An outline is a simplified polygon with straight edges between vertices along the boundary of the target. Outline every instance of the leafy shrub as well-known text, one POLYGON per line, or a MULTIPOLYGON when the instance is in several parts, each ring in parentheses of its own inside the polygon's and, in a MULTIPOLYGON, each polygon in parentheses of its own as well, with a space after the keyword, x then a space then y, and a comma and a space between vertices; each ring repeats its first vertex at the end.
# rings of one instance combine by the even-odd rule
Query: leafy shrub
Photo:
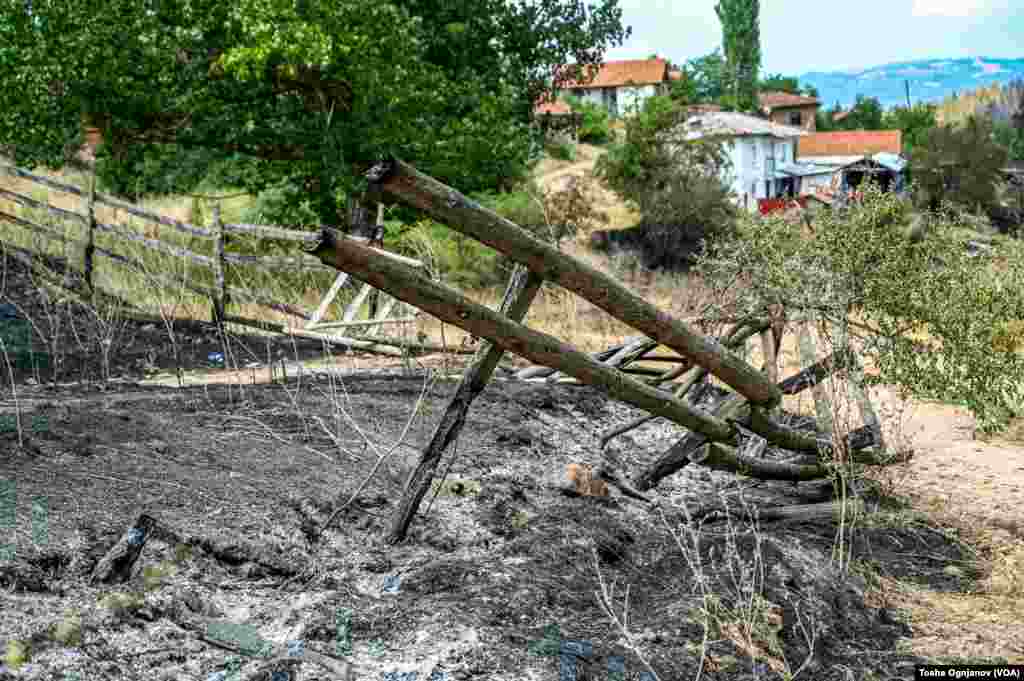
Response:
POLYGON ((558 140, 548 142, 545 146, 545 151, 550 157, 558 160, 571 161, 575 161, 576 155, 576 150, 574 145, 570 142, 558 140))
POLYGON ((1014 239, 999 240, 991 258, 971 258, 964 246, 963 229, 952 213, 926 213, 922 229, 911 229, 908 203, 869 184, 861 201, 840 212, 823 212, 813 222, 813 231, 804 233, 781 217, 743 216, 735 232, 713 242, 697 266, 714 295, 706 314, 739 317, 762 314, 768 304, 784 303, 789 318, 811 314, 846 332, 847 343, 854 339, 879 372, 868 381, 899 386, 913 397, 962 403, 978 418, 981 431, 1000 430, 1021 409, 1020 376, 1024 375, 1024 354, 1016 352, 1020 319, 1024 319, 1024 247, 1014 239))
POLYGON ((728 160, 720 143, 713 140, 686 140, 680 127, 685 117, 684 111, 667 97, 651 97, 638 115, 627 120, 625 141, 612 146, 598 162, 596 171, 616 193, 639 207, 642 217, 634 238, 629 238, 641 249, 646 267, 687 268, 704 242, 731 229, 737 212, 730 199, 730 191, 721 178, 728 165, 728 160))
POLYGON ((564 99, 569 104, 573 111, 582 115, 578 132, 578 137, 580 142, 598 145, 604 145, 612 139, 611 118, 607 108, 592 101, 570 96, 564 99))

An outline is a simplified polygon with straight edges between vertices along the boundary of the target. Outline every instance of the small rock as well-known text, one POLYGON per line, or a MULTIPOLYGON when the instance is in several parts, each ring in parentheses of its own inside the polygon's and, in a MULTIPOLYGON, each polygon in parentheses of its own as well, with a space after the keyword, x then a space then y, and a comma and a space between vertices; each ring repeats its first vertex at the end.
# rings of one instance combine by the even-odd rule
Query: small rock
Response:
POLYGON ((943 573, 948 576, 958 578, 962 578, 964 575, 964 571, 959 567, 955 565, 948 565, 943 569, 943 573))

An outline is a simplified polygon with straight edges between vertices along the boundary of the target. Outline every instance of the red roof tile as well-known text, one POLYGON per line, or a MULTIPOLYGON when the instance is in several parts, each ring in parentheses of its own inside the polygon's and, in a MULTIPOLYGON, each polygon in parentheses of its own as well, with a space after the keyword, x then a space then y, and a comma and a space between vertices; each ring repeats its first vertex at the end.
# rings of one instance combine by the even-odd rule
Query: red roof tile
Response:
POLYGON ((550 114, 553 115, 567 115, 571 113, 571 109, 567 103, 561 100, 557 100, 552 102, 544 102, 536 104, 534 111, 536 115, 550 114))
POLYGON ((784 92, 763 92, 759 94, 759 102, 763 108, 772 109, 791 107, 798 107, 812 105, 818 105, 820 101, 815 98, 803 96, 784 92))
POLYGON ((662 83, 667 79, 667 60, 659 59, 613 61, 605 62, 591 82, 578 83, 570 81, 562 84, 562 88, 571 88, 578 87, 589 88, 612 87, 623 86, 631 83, 639 85, 662 83))
POLYGON ((681 80, 683 76, 682 71, 676 70, 672 70, 668 72, 669 80, 681 80))
POLYGON ((882 130, 878 131, 851 131, 811 133, 798 139, 797 157, 818 156, 871 155, 881 152, 901 154, 901 130, 882 130))

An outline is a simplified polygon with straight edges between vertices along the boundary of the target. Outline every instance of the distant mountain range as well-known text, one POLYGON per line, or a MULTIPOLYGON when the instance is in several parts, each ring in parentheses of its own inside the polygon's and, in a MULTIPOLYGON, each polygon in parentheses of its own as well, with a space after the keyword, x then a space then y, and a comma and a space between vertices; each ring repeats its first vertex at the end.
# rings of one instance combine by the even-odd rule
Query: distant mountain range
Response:
POLYGON ((823 108, 831 108, 837 101, 845 109, 853 105, 858 94, 878 98, 884 108, 906 104, 905 81, 909 81, 911 102, 937 102, 954 92, 960 93, 996 83, 1002 84, 1017 79, 1024 79, 1024 59, 993 59, 977 57, 957 59, 938 59, 891 63, 862 70, 827 72, 809 72, 799 76, 800 86, 813 86, 817 88, 823 108))

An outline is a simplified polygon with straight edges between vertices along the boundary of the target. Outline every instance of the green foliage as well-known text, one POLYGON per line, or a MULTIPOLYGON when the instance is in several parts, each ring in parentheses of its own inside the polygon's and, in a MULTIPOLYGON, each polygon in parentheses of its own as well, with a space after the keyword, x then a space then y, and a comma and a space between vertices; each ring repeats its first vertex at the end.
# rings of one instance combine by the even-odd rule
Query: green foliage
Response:
POLYGON ((574 112, 582 114, 582 118, 578 132, 579 141, 586 143, 598 145, 605 144, 612 138, 611 119, 607 108, 590 100, 584 100, 570 95, 564 99, 570 106, 574 112))
POLYGON ((82 639, 82 621, 80 613, 76 610, 72 610, 67 613, 63 619, 54 626, 51 634, 54 641, 68 647, 76 647, 81 645, 82 639))
POLYGON ((1009 159, 1016 161, 1024 161, 1024 128, 1014 126, 1007 122, 996 122, 994 125, 994 134, 996 142, 1005 148, 1009 159))
POLYGON ((286 198, 289 203, 307 202, 320 224, 339 224, 339 206, 363 185, 363 170, 383 154, 394 153, 466 192, 506 187, 524 172, 533 140, 526 131, 532 105, 555 64, 595 63, 609 46, 619 45, 627 37, 617 0, 603 0, 586 7, 574 0, 541 0, 527 4, 508 0, 405 0, 401 3, 266 0, 143 3, 113 0, 99 10, 89 3, 5 3, 0 10, 0 146, 20 164, 62 166, 68 151, 81 145, 83 122, 101 128, 105 150, 99 166, 105 181, 119 192, 189 190, 216 167, 239 181, 230 183, 253 194, 290 184, 298 189, 286 198))
POLYGON ((878 99, 857 94, 854 106, 850 110, 847 116, 834 124, 836 130, 878 130, 883 129, 883 110, 878 99))
POLYGON ((640 114, 627 120, 625 140, 612 146, 598 161, 595 171, 614 192, 638 206, 642 216, 639 242, 649 265, 673 267, 684 266, 706 238, 714 238, 731 227, 735 211, 730 198, 730 190, 721 179, 728 166, 728 159, 721 143, 716 140, 685 140, 681 125, 686 115, 668 97, 652 97, 647 100, 640 114))
POLYGON ((720 0, 714 8, 722 26, 725 59, 723 104, 741 111, 753 111, 758 109, 757 90, 757 77, 761 63, 761 54, 759 28, 759 0, 720 0))
POLYGON ((99 605, 109 610, 116 615, 121 616, 139 609, 146 605, 142 595, 137 593, 112 592, 103 596, 99 599, 99 605))
POLYGON ((423 220, 402 232, 400 236, 389 243, 389 248, 412 255, 428 263, 428 270, 434 272, 450 285, 463 289, 484 288, 499 285, 504 280, 506 272, 502 268, 502 259, 496 251, 443 225, 430 220, 423 220))
POLYGON ((881 127, 885 129, 899 129, 902 133, 902 139, 903 153, 909 156, 913 150, 925 142, 928 131, 937 126, 935 105, 919 103, 909 108, 905 107, 896 107, 883 114, 881 127))
POLYGON ((31 648, 29 643, 13 639, 7 642, 6 652, 2 659, 8 667, 16 671, 22 666, 28 662, 31 656, 31 648))
POLYGON ((862 201, 841 212, 824 212, 815 219, 813 232, 801 234, 798 228, 779 217, 741 219, 736 234, 716 241, 698 265, 713 293, 708 313, 736 316, 761 313, 767 304, 784 303, 789 316, 816 315, 856 340, 879 373, 869 381, 897 385, 916 398, 963 402, 978 418, 981 429, 989 431, 1000 428, 1024 407, 1019 377, 1024 375, 1024 357, 1009 340, 1024 317, 1024 248, 1013 239, 1000 242, 993 260, 968 256, 955 213, 927 213, 917 238, 910 238, 910 208, 906 201, 869 185, 862 201))
POLYGON ((545 143, 545 152, 551 157, 557 160, 570 161, 574 161, 576 157, 576 148, 571 142, 564 140, 555 140, 545 143))
POLYGON ((1007 160, 1007 151, 995 140, 991 120, 970 115, 965 125, 957 127, 949 124, 929 129, 921 145, 915 148, 910 158, 920 201, 934 209, 946 201, 975 209, 989 207, 994 203, 999 172, 1007 160))
POLYGON ((668 97, 677 104, 682 105, 697 103, 700 95, 695 70, 688 64, 684 64, 678 70, 680 74, 679 78, 669 82, 668 97))
POLYGON ((685 66, 688 77, 692 82, 693 97, 689 103, 706 103, 718 101, 724 95, 725 69, 725 59, 717 48, 716 50, 706 55, 689 60, 685 66))
POLYGON ((759 90, 763 91, 784 92, 792 94, 800 94, 800 91, 798 78, 794 77, 785 76, 781 74, 771 74, 760 80, 759 85, 759 90))

